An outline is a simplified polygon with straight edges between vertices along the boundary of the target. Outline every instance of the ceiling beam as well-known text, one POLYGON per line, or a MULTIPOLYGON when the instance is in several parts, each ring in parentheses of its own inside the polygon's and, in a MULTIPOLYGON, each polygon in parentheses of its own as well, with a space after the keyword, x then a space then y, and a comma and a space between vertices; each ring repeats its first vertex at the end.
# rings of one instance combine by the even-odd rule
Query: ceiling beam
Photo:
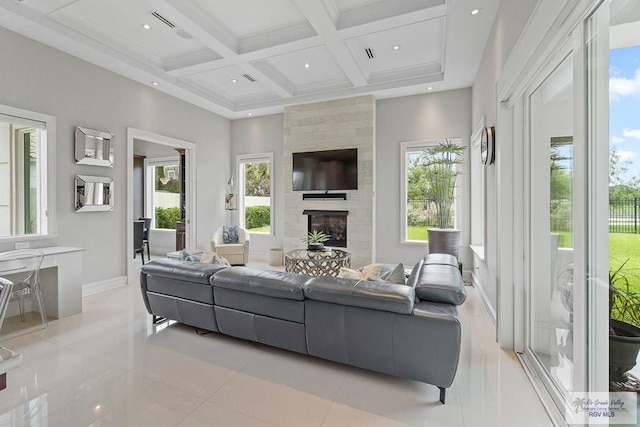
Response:
POLYGON ((328 50, 351 82, 354 87, 364 86, 367 84, 366 79, 352 55, 338 33, 334 21, 322 2, 317 0, 294 0, 301 12, 313 27, 322 40, 323 39, 328 50))
POLYGON ((166 13, 177 24, 219 55, 259 81, 279 96, 285 98, 292 97, 293 93, 290 88, 286 88, 279 84, 243 58, 238 52, 238 41, 219 23, 205 14, 192 2, 188 0, 147 0, 162 13, 166 13))

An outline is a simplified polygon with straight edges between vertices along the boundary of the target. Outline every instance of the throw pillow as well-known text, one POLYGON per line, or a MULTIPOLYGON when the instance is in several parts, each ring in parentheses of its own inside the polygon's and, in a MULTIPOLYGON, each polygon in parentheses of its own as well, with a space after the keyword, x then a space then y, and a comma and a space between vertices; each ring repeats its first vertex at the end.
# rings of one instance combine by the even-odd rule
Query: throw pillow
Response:
POLYGON ((200 258, 196 255, 192 254, 185 250, 180 251, 180 260, 187 261, 195 262, 199 262, 200 258))
POLYGON ((223 265, 230 266, 230 263, 223 257, 212 251, 208 250, 206 250, 203 254, 200 260, 201 263, 219 264, 223 265))
POLYGON ((379 278, 387 282, 406 285, 405 278, 404 264, 400 263, 391 270, 381 275, 379 278))
POLYGON ((224 227, 223 225, 223 242, 228 244, 229 243, 237 243, 239 242, 238 231, 238 226, 236 225, 229 226, 225 225, 224 227))
POLYGON ((377 264, 371 264, 356 270, 344 267, 341 268, 338 277, 358 280, 362 280, 375 279, 379 274, 381 269, 381 265, 377 264))
POLYGON ((344 267, 341 267, 339 273, 337 277, 341 278, 358 280, 362 280, 361 275, 359 271, 344 267))

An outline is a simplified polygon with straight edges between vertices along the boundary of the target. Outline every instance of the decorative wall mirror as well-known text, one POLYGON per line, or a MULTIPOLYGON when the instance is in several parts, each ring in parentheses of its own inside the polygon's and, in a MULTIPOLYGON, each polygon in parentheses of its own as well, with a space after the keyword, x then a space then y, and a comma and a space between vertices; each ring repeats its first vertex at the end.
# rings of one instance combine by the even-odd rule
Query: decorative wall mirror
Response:
POLYGON ((109 167, 113 167, 114 163, 114 148, 110 145, 114 134, 85 128, 77 126, 75 130, 75 157, 76 163, 81 164, 109 167))
POLYGON ((114 183, 113 179, 109 177, 101 177, 81 175, 77 175, 75 179, 75 207, 77 212, 112 211, 114 206, 114 197, 113 193, 114 183))

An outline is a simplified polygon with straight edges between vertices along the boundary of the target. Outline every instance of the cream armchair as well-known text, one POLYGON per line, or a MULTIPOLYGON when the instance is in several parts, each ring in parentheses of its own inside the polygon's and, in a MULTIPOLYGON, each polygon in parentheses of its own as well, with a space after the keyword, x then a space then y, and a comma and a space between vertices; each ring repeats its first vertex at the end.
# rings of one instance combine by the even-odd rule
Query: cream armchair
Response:
POLYGON ((245 228, 238 227, 238 243, 224 243, 223 236, 223 227, 219 227, 211 233, 210 243, 211 249, 219 255, 225 258, 233 265, 243 265, 248 262, 250 238, 249 232, 245 228))

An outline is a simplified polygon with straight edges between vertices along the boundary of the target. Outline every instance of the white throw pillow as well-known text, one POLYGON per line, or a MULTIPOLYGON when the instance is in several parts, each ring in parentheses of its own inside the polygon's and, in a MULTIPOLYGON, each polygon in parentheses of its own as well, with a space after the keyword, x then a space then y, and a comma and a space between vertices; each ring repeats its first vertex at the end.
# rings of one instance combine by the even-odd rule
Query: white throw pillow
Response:
POLYGON ((210 250, 205 250, 200 259, 201 264, 202 263, 219 264, 223 265, 230 266, 230 263, 223 257, 219 255, 215 252, 210 250))
POLYGON ((358 280, 366 280, 372 278, 376 278, 379 276, 382 266, 379 264, 371 264, 356 270, 344 267, 340 268, 340 273, 339 271, 338 277, 358 280))

